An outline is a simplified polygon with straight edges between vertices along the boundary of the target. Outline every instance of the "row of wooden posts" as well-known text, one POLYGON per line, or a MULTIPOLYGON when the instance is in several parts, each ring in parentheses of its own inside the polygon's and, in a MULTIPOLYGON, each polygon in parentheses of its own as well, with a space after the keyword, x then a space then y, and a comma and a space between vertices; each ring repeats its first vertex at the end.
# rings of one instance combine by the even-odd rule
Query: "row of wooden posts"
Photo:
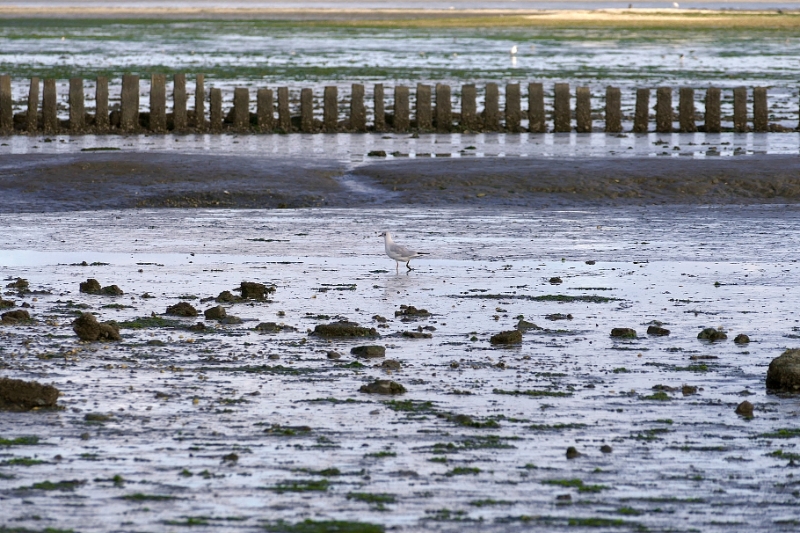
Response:
MULTIPOLYGON (((321 132, 493 131, 545 133, 548 129, 542 83, 528 84, 528 128, 522 128, 521 87, 514 83, 506 85, 504 113, 500 109, 499 86, 494 83, 486 83, 483 112, 477 112, 477 88, 471 84, 462 86, 460 114, 452 112, 451 89, 447 84, 417 85, 413 120, 410 111, 410 89, 405 86, 394 86, 394 105, 390 113, 386 112, 383 83, 374 86, 374 122, 368 126, 364 85, 352 84, 348 118, 339 121, 338 87, 330 86, 324 89, 321 121, 314 119, 314 95, 310 88, 300 90, 300 117, 291 116, 288 87, 277 88, 277 119, 272 89, 257 89, 255 114, 250 112, 250 94, 247 88, 234 88, 233 108, 224 115, 221 88, 211 88, 209 92, 209 121, 205 120, 206 96, 203 75, 196 75, 194 110, 189 110, 185 74, 173 75, 173 113, 167 113, 166 75, 151 75, 149 113, 140 113, 140 81, 138 75, 123 75, 120 109, 109 114, 107 77, 96 78, 95 115, 86 114, 84 103, 84 79, 69 79, 69 121, 58 121, 56 79, 45 79, 39 113, 39 78, 31 78, 27 110, 13 115, 10 75, 0 75, 0 134, 66 131, 72 133, 152 132, 156 133, 192 131, 279 132, 321 132)), ((705 92, 704 122, 697 126, 694 89, 683 87, 679 89, 678 132, 721 132, 720 88, 710 87, 705 92)), ((752 90, 752 128, 749 124, 747 111, 748 95, 747 87, 733 88, 733 132, 768 132, 767 88, 757 87, 752 90)), ((551 132, 572 132, 572 97, 568 83, 555 83, 551 132)), ((673 132, 674 113, 672 87, 660 87, 656 89, 655 131, 661 133, 673 132)), ((611 133, 623 132, 620 88, 608 86, 605 99, 605 131, 611 133)), ((592 132, 591 100, 589 87, 577 87, 575 93, 575 132, 592 132)), ((640 87, 637 91, 632 132, 639 133, 650 132, 650 89, 640 87)))

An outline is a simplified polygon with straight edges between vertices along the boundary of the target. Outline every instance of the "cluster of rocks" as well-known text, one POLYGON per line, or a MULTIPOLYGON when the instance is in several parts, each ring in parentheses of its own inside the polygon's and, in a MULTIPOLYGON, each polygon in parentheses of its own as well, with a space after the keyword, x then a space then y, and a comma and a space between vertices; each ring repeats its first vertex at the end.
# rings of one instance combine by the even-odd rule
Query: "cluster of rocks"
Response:
POLYGON ((24 411, 41 408, 55 408, 59 394, 59 390, 55 386, 41 384, 35 381, 28 381, 6 378, 0 378, 0 409, 16 411, 24 411))
POLYGON ((80 292, 83 293, 95 295, 122 296, 125 293, 116 285, 111 285, 104 287, 94 278, 90 278, 86 281, 80 283, 79 288, 80 292))
POLYGON ((83 312, 72 324, 73 330, 82 341, 120 341, 119 327, 114 321, 109 321, 101 323, 90 313, 83 312))

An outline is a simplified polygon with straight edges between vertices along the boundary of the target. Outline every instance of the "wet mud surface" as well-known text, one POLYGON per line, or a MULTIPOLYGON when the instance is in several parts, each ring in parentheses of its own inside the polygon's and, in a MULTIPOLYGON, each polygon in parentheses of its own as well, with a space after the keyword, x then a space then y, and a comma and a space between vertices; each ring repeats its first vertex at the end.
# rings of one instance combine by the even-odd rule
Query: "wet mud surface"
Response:
POLYGON ((5 310, 28 310, 32 321, 0 325, 0 370, 5 377, 56 385, 60 409, 0 413, 0 527, 84 531, 326 531, 322 526, 368 524, 358 531, 794 531, 800 521, 795 461, 800 458, 797 396, 766 394, 765 375, 770 361, 799 342, 797 253, 800 210, 793 206, 522 209, 408 207, 400 208, 269 210, 141 210, 0 215, 0 273, 5 310), (80 342, 70 324, 85 311, 119 326, 121 342, 80 342), (396 274, 377 233, 388 228, 400 243, 432 254, 396 274), (317 326, 347 320, 367 329, 364 338, 312 335, 317 326), (276 287, 265 299, 241 299, 242 280, 276 287), (117 285, 122 295, 80 293, 78 288, 91 277, 102 287, 117 285), (370 394, 377 380, 394 381, 407 391, 397 395, 370 394), (192 306, 200 316, 167 316, 166 309, 182 301, 192 306), (725 332, 728 338, 711 342, 697 339, 706 327, 725 332), (229 320, 205 318, 204 311, 222 305, 229 320), (753 418, 734 412, 743 399, 753 404, 753 418), (739 333, 750 336, 748 345, 733 342, 739 333))

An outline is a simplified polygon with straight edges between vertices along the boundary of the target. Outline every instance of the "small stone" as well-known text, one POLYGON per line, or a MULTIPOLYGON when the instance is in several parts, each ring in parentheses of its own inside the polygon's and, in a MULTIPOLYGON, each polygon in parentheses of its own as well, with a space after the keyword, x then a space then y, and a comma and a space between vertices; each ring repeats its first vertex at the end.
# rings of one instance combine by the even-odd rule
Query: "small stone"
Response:
POLYGON ((372 319, 380 323, 386 323, 387 321, 388 320, 384 317, 376 314, 377 315, 373 315, 372 319))
POLYGON ((450 363, 450 367, 453 369, 455 369, 459 368, 460 365, 459 362, 454 361, 450 363))
POLYGON ((276 354, 270 354, 268 357, 268 359, 272 360, 276 360, 280 359, 280 355, 276 354))
POLYGON ((754 415, 754 407, 752 403, 746 400, 736 406, 735 413, 746 418, 752 418, 754 415))
POLYGON ((16 289, 16 290, 21 292, 29 290, 29 284, 28 280, 17 277, 16 280, 6 285, 6 288, 16 289))
POLYGON ((231 293, 231 292, 226 290, 221 292, 215 299, 216 302, 221 303, 232 303, 237 300, 236 296, 231 293))
POLYGON ((223 456, 222 459, 223 462, 229 462, 234 463, 238 461, 239 457, 235 452, 231 453, 223 456))
POLYGON ((100 294, 112 296, 119 296, 125 293, 116 285, 110 285, 101 289, 100 294))
POLYGON ((684 397, 685 396, 697 394, 698 390, 698 387, 694 386, 684 385, 681 387, 681 391, 684 397))
POLYGON ((416 339, 427 339, 432 338, 432 333, 427 333, 415 331, 405 331, 400 334, 404 337, 416 339))
POLYGON ((110 322, 99 323, 92 313, 82 313, 72 324, 73 330, 82 341, 120 341, 119 328, 116 323, 110 322))
POLYGON ((232 325, 241 324, 243 320, 239 317, 231 315, 228 315, 218 320, 219 323, 225 325, 232 325))
POLYGON ((192 305, 187 302, 180 302, 176 304, 171 306, 166 309, 166 314, 168 315, 188 317, 193 317, 198 316, 198 312, 192 305))
POLYGON ((37 408, 51 408, 56 407, 57 399, 59 395, 59 391, 55 386, 41 384, 35 381, 27 381, 16 379, 0 378, 0 409, 19 411, 25 411, 37 408))
POLYGON ((520 319, 515 328, 521 331, 532 330, 540 330, 544 329, 534 323, 530 322, 520 319))
POLYGON ((624 338, 638 338, 635 330, 631 328, 613 328, 611 332, 611 337, 624 338))
POLYGON ((647 332, 648 335, 661 336, 666 336, 670 335, 670 330, 656 325, 652 325, 648 327, 647 332))
POLYGON ((204 315, 207 320, 220 320, 228 315, 225 308, 219 305, 208 309, 204 311, 204 315))
POLYGON ((97 280, 93 278, 88 278, 86 282, 81 282, 79 286, 79 291, 83 293, 92 294, 98 294, 102 289, 100 284, 97 280))
POLYGON ((570 314, 554 313, 556 314, 549 314, 544 317, 548 320, 554 321, 559 320, 572 320, 573 316, 570 314))
POLYGON ((712 328, 705 328, 698 334, 697 338, 700 340, 706 340, 710 342, 727 339, 727 335, 722 331, 712 328))
POLYGON ((274 286, 267 286, 263 284, 254 282, 248 282, 242 281, 240 287, 243 300, 244 299, 248 299, 263 300, 267 298, 267 294, 274 293, 276 289, 274 286))
POLYGON ((279 332, 281 328, 274 322, 262 322, 257 325, 254 329, 260 332, 265 333, 275 333, 279 332))
POLYGON ((386 351, 385 347, 378 345, 366 345, 352 348, 350 352, 353 355, 357 357, 370 359, 371 358, 375 358, 384 357, 386 351))
POLYGON ((400 362, 396 360, 385 360, 380 365, 382 369, 387 370, 392 370, 394 371, 399 370, 403 367, 400 362))
POLYGON ((588 260, 584 262, 586 263, 584 264, 589 265, 595 265, 596 263, 596 261, 594 260, 588 260))
POLYGON ((321 324, 316 326, 314 330, 314 334, 323 337, 380 337, 375 328, 360 327, 357 323, 342 321, 325 324, 321 324))
POLYGON ((747 344, 751 341, 750 340, 749 336, 745 334, 738 334, 734 339, 734 343, 739 344, 747 344))
POLYGON ((83 440, 89 440, 90 438, 90 433, 88 432, 83 432, 85 433, 81 433, 80 438, 83 440))
POLYGON ((337 360, 341 358, 341 354, 335 351, 328 351, 326 355, 328 359, 333 360, 337 360))
POLYGON ((197 332, 201 331, 205 331, 207 329, 204 323, 200 322, 199 322, 194 325, 188 327, 187 330, 197 332))
POLYGON ((800 349, 788 349, 778 357, 772 360, 767 371, 766 382, 767 389, 778 390, 788 392, 800 392, 800 349))
POLYGON ((603 453, 611 453, 614 451, 613 450, 611 446, 606 444, 606 445, 601 446, 600 451, 603 453))
POLYGON ((560 494, 556 496, 556 500, 557 502, 566 503, 571 502, 572 498, 570 494, 560 494))
POLYGON ((431 315, 426 309, 418 309, 413 306, 401 305, 400 310, 395 312, 395 316, 412 317, 426 317, 431 315))
POLYGON ((549 283, 555 285, 560 284, 563 282, 561 278, 559 277, 552 277, 549 279, 549 283))
POLYGON ((573 459, 581 456, 581 453, 577 451, 576 447, 571 446, 567 448, 566 453, 566 458, 569 459, 573 459))
POLYGON ((27 311, 23 310, 15 310, 3 313, 0 317, 0 321, 4 324, 16 324, 25 322, 29 322, 31 319, 30 315, 27 311))
POLYGON ((490 339, 490 344, 522 344, 522 335, 521 331, 517 330, 510 330, 508 331, 504 331, 494 335, 490 339))
POLYGON ((384 394, 388 395, 393 394, 401 394, 406 392, 406 389, 400 384, 394 381, 388 380, 377 380, 369 384, 363 385, 359 390, 364 393, 384 394))
POLYGON ((373 150, 368 152, 367 156, 370 157, 386 157, 387 153, 383 150, 373 150))
POLYGON ((16 305, 14 301, 4 300, 0 297, 0 309, 6 309, 15 307, 16 305))

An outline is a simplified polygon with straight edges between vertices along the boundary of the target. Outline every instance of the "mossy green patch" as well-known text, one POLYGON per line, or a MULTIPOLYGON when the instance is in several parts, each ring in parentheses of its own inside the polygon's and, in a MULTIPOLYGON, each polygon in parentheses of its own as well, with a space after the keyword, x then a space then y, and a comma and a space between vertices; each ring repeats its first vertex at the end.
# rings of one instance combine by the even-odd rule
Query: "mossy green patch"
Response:
POLYGON ((51 491, 55 490, 62 491, 71 491, 87 482, 84 480, 69 480, 54 482, 47 480, 46 481, 34 483, 29 487, 23 487, 29 489, 51 491))
POLYGON ((275 486, 267 487, 267 489, 278 493, 293 492, 323 492, 329 490, 330 482, 326 479, 317 480, 313 479, 299 480, 291 480, 279 483, 275 486))
POLYGON ((763 438, 793 438, 800 437, 800 428, 782 428, 770 432, 759 434, 758 437, 763 438))
POLYGON ((0 446, 15 446, 36 445, 39 441, 39 437, 35 436, 23 436, 9 439, 0 437, 0 446))
POLYGON ((670 401, 671 397, 667 393, 663 391, 658 391, 650 395, 646 396, 642 396, 641 399, 645 400, 662 401, 670 401))
POLYGON ((480 468, 474 467, 456 467, 444 474, 449 477, 460 475, 476 475, 481 472, 480 468))
POLYGON ((556 391, 540 390, 511 390, 493 389, 493 394, 508 395, 522 395, 535 398, 542 397, 571 397, 573 393, 569 392, 556 391))
POLYGON ((160 495, 140 493, 135 493, 122 496, 121 495, 121 499, 138 502, 155 501, 165 501, 174 500, 178 499, 174 496, 168 495, 160 495))
POLYGON ((551 485, 577 489, 580 493, 596 493, 609 488, 609 487, 602 485, 587 485, 580 479, 575 478, 573 479, 560 479, 544 480, 540 483, 547 485, 551 485))
POLYGON ((308 519, 304 521, 296 523, 290 523, 283 521, 272 522, 264 525, 263 529, 268 532, 273 533, 385 533, 385 527, 381 525, 363 522, 330 520, 331 521, 316 521, 308 519))
POLYGON ((27 457, 18 457, 10 459, 0 462, 0 466, 32 466, 45 463, 45 461, 27 457))

